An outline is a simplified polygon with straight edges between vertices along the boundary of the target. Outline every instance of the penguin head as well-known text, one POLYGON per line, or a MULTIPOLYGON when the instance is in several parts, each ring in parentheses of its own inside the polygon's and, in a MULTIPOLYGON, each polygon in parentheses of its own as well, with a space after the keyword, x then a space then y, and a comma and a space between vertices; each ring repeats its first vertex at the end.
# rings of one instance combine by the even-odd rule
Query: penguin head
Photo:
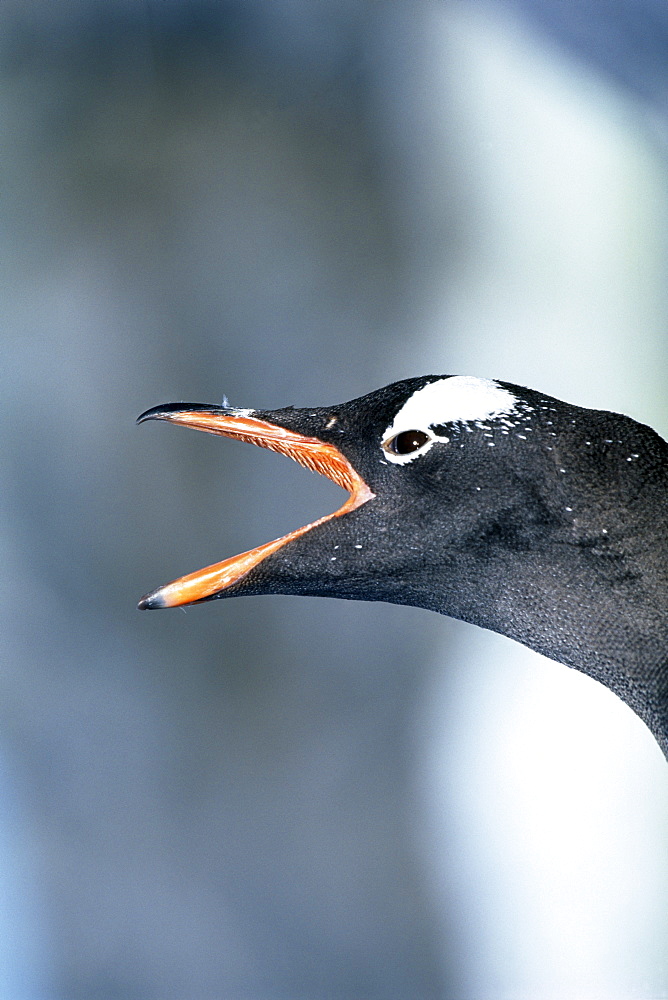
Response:
POLYGON ((403 380, 351 401, 330 407, 245 410, 202 404, 165 404, 147 411, 138 420, 159 419, 250 442, 276 450, 325 475, 349 491, 350 497, 339 510, 276 540, 168 584, 141 599, 141 608, 166 607, 244 594, 283 593, 393 601, 441 609, 444 593, 461 589, 462 564, 495 542, 497 547, 529 546, 551 520, 546 506, 521 469, 529 463, 535 470, 536 456, 529 462, 527 453, 539 450, 541 462, 555 466, 546 449, 537 448, 536 421, 557 416, 557 402, 506 383, 473 377, 432 375, 403 380))
POLYGON ((577 407, 510 383, 467 376, 426 376, 401 381, 336 406, 251 410, 204 404, 168 403, 145 412, 138 420, 158 419, 257 444, 282 453, 333 480, 349 492, 349 499, 336 511, 272 541, 191 574, 144 596, 139 608, 167 607, 245 594, 298 594, 388 601, 426 607, 516 635, 513 623, 537 586, 565 595, 578 583, 585 588, 597 574, 615 573, 615 561, 594 558, 611 550, 612 539, 623 530, 624 512, 651 480, 652 463, 665 470, 665 443, 651 430, 621 415, 577 407), (522 598, 513 604, 505 598, 523 589, 522 598))

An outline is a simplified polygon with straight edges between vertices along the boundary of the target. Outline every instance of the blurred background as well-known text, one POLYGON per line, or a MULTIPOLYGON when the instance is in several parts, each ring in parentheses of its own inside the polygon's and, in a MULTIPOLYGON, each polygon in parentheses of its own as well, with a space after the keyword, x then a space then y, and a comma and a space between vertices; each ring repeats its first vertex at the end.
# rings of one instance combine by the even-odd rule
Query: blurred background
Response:
POLYGON ((668 11, 663 0, 412 1, 325 0, 5 0, 0 8, 2 371, 2 653, 0 667, 0 998, 10 1000, 210 1000, 416 1000, 620 1000, 668 997, 668 768, 647 729, 625 706, 595 682, 492 634, 416 609, 307 599, 247 598, 180 611, 138 614, 135 601, 147 590, 305 523, 339 505, 340 490, 273 454, 165 425, 133 426, 137 413, 160 402, 186 399, 253 407, 335 404, 399 378, 426 373, 474 374, 529 385, 577 404, 623 411, 667 434, 668 11))

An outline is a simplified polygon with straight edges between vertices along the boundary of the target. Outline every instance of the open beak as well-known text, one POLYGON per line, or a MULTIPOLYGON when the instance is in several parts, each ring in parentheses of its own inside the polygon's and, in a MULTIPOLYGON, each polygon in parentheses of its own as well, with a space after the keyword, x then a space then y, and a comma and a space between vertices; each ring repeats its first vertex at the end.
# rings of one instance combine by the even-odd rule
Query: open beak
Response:
POLYGON ((172 607, 200 602, 212 598, 239 581, 254 567, 289 542, 332 518, 340 516, 359 507, 374 495, 343 454, 333 445, 298 433, 251 415, 254 411, 232 409, 201 404, 164 404, 148 410, 138 418, 138 423, 152 419, 163 420, 211 433, 252 443, 286 455, 306 467, 322 474, 349 492, 349 498, 338 510, 279 538, 180 578, 144 596, 138 604, 139 610, 172 607))

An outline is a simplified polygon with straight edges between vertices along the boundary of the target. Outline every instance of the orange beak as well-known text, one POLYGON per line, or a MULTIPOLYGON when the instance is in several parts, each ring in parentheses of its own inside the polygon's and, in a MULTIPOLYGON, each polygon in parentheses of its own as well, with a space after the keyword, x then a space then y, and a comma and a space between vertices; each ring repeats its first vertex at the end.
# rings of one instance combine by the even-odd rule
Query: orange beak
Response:
POLYGON ((295 432, 252 416, 246 411, 186 408, 178 409, 169 404, 147 411, 138 418, 138 422, 153 419, 163 420, 211 433, 252 443, 286 455, 300 464, 325 476, 349 492, 349 498, 338 510, 279 538, 180 578, 144 596, 137 605, 139 609, 173 607, 205 601, 241 580, 254 566, 289 542, 325 522, 355 509, 375 496, 346 458, 334 445, 295 432))

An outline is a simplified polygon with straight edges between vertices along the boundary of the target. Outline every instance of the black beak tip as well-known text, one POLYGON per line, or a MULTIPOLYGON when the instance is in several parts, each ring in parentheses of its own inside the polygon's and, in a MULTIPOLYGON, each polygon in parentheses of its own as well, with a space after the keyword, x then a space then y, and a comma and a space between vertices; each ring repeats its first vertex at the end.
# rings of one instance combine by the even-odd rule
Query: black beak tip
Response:
POLYGON ((139 424, 146 421, 155 419, 160 420, 160 419, 169 420, 171 415, 181 413, 185 411, 224 412, 225 408, 210 404, 200 403, 178 402, 160 404, 148 409, 138 416, 136 423, 139 424))
MULTIPOLYGON (((148 409, 139 415, 136 420, 137 425, 143 422, 154 419, 160 419, 170 412, 170 404, 161 404, 148 409)), ((177 404, 171 404, 172 406, 179 405, 177 404)))
POLYGON ((162 608, 166 607, 164 600, 160 597, 159 592, 153 592, 142 597, 137 606, 137 610, 149 610, 162 608))

